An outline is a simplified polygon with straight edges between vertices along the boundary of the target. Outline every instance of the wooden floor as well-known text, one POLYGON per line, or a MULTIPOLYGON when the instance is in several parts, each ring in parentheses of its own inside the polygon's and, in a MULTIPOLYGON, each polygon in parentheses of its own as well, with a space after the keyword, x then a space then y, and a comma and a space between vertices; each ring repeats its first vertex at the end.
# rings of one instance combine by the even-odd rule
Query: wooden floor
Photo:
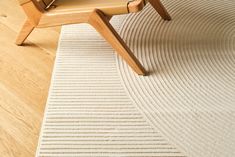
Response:
POLYGON ((17 0, 0 0, 0 157, 31 157, 35 155, 44 109, 47 97, 49 84, 55 56, 60 29, 59 27, 46 29, 36 29, 26 42, 25 46, 19 47, 14 44, 14 41, 19 30, 25 19, 25 15, 19 6, 17 0))

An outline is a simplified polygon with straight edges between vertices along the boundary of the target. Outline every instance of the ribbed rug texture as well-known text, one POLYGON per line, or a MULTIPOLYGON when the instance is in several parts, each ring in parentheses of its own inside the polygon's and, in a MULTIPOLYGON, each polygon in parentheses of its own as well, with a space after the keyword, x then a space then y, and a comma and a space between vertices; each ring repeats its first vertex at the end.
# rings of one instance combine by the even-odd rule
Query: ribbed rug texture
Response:
POLYGON ((163 21, 153 8, 149 4, 141 13, 114 17, 111 22, 128 45, 150 74, 144 77, 136 75, 129 67, 115 52, 103 38, 91 26, 84 24, 63 26, 52 79, 36 156, 41 157, 84 157, 88 156, 95 157, 135 157, 235 157, 235 1, 229 0, 166 0, 162 1, 172 16, 173 20, 169 22, 163 21))

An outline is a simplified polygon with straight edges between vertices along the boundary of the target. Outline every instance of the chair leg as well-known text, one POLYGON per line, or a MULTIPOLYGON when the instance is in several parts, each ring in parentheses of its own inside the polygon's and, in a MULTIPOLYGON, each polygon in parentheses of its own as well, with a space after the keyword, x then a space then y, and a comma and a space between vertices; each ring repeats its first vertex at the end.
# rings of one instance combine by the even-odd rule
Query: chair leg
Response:
POLYGON ((110 15, 106 16, 106 17, 108 20, 109 22, 112 18, 112 16, 108 16, 110 15))
POLYGON ((137 74, 142 75, 146 75, 146 71, 145 70, 137 59, 133 54, 129 48, 121 38, 109 22, 108 20, 102 12, 98 10, 95 10, 90 16, 88 22, 90 24, 108 41, 117 52, 128 64, 137 74))
POLYGON ((20 32, 19 33, 15 43, 20 46, 20 45, 24 44, 23 43, 27 38, 33 30, 33 29, 36 27, 32 25, 28 19, 27 19, 24 24, 20 32))
POLYGON ((148 0, 149 2, 155 9, 164 20, 171 20, 171 17, 163 5, 160 1, 161 0, 148 0))

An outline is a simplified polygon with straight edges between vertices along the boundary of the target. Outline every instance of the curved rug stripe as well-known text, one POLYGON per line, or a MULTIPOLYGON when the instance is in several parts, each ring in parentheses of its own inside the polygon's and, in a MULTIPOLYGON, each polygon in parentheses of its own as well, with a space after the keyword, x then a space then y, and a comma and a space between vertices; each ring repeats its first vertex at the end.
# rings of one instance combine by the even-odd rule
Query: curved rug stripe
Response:
POLYGON ((122 59, 117 58, 119 72, 124 86, 133 102, 146 119, 154 128, 162 133, 166 139, 172 143, 188 156, 197 157, 203 156, 210 157, 235 157, 235 49, 235 1, 227 0, 186 0, 182 1, 178 0, 168 0, 163 2, 167 7, 173 16, 173 20, 167 23, 162 21, 151 6, 139 14, 130 16, 123 25, 120 31, 121 34, 133 51, 150 73, 149 77, 142 77, 138 76, 126 65, 122 59))

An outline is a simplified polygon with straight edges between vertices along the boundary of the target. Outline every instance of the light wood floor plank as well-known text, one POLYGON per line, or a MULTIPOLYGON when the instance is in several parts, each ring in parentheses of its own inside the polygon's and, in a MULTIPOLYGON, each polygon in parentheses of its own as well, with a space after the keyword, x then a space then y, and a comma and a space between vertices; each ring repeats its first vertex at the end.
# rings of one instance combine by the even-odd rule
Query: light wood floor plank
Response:
POLYGON ((19 30, 26 17, 18 4, 17 0, 2 0, 0 3, 0 45, 1 43, 0 52, 0 156, 9 157, 34 157, 42 120, 50 82, 51 74, 54 62, 58 39, 60 31, 60 27, 44 29, 36 29, 30 36, 28 41, 27 39, 25 46, 19 47, 14 44, 17 33, 19 30))
POLYGON ((48 94, 44 92, 47 92, 49 83, 48 79, 50 76, 51 71, 50 67, 52 66, 54 58, 39 48, 35 45, 24 47, 19 47, 14 44, 10 42, 14 36, 14 33, 12 32, 3 25, 0 25, 0 34, 1 32, 0 42, 4 44, 4 48, 1 48, 2 52, 0 55, 2 62, 0 62, 1 71, 0 76, 2 84, 9 86, 12 91, 27 103, 33 106, 37 111, 41 111, 41 105, 37 105, 40 104, 45 103, 44 97, 48 94))
MULTIPOLYGON (((0 119, 1 123, 1 127, 8 135, 9 136, 14 139, 14 142, 11 142, 5 139, 6 137, 0 137, 6 140, 2 142, 6 147, 2 148, 1 149, 1 150, 7 148, 7 147, 7 143, 11 145, 14 144, 21 147, 24 151, 29 153, 33 155, 35 151, 36 142, 35 144, 35 142, 38 138, 40 123, 36 123, 41 121, 42 114, 40 114, 36 112, 19 99, 19 98, 9 91, 2 85, 0 85, 0 104, 1 106, 0 111, 1 115, 0 119)), ((10 153, 12 152, 7 151, 10 153)))
POLYGON ((0 127, 1 142, 0 143, 0 152, 1 156, 6 157, 30 157, 34 155, 35 154, 33 154, 29 152, 21 145, 10 135, 3 129, 5 128, 0 127))

